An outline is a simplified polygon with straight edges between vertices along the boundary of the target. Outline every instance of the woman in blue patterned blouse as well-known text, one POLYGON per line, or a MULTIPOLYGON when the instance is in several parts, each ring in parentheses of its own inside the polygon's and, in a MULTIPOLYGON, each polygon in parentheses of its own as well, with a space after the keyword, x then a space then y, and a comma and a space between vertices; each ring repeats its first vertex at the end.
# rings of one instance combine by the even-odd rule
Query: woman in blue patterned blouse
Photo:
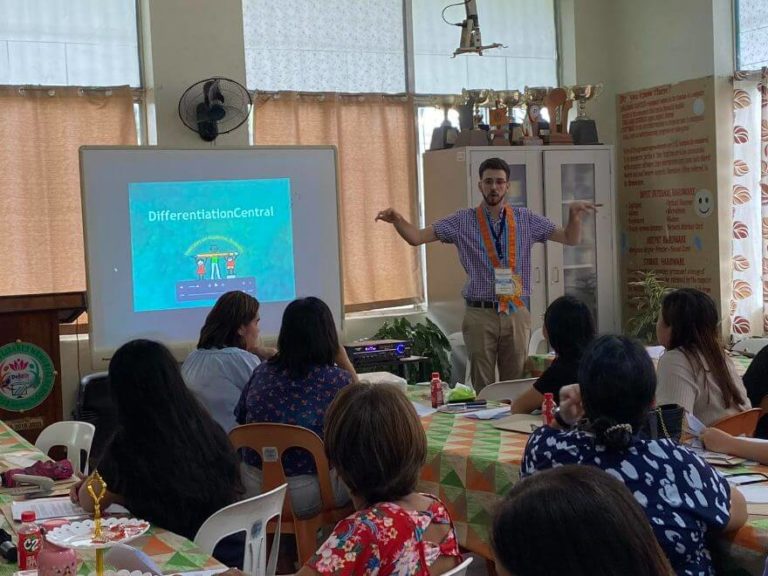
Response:
MULTIPOLYGON (((323 301, 314 297, 293 300, 285 309, 278 341, 278 353, 255 369, 239 400, 234 412, 238 424, 255 423, 284 423, 308 428, 322 437, 324 413, 340 389, 356 380, 354 369, 339 341, 331 311, 323 301)), ((315 464, 309 453, 296 448, 286 452, 283 463, 294 513, 299 517, 312 516, 320 510, 321 502, 315 464)), ((246 450, 244 478, 248 496, 259 493, 261 482, 259 455, 246 450)), ((332 469, 331 476, 338 505, 342 505, 349 501, 347 489, 332 469)))
POLYGON ((667 439, 649 440, 640 438, 637 433, 653 402, 656 390, 656 374, 651 360, 639 342, 620 336, 604 336, 597 339, 585 352, 580 365, 578 390, 564 388, 561 392, 561 420, 568 421, 563 415, 581 413, 585 419, 575 429, 561 430, 544 426, 532 434, 527 444, 521 469, 523 477, 560 465, 583 464, 601 468, 624 483, 645 512, 658 541, 678 575, 707 576, 714 574, 711 558, 706 546, 707 532, 736 530, 746 522, 747 512, 743 495, 735 488, 731 488, 722 476, 690 450, 667 439))

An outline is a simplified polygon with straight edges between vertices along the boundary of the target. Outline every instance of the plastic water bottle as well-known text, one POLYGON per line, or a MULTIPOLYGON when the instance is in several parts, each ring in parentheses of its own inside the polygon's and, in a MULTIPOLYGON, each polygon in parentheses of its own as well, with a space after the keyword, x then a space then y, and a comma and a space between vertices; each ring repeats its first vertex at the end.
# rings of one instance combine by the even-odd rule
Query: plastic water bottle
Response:
POLYGON ((554 399, 552 393, 545 393, 544 398, 541 409, 542 415, 543 424, 548 426, 551 425, 554 420, 554 412, 555 404, 554 399))
POLYGON ((33 511, 23 511, 21 516, 22 524, 17 532, 18 536, 18 561, 20 570, 38 569, 38 558, 42 545, 42 536, 40 527, 35 524, 36 516, 33 511))
POLYGON ((440 376, 439 372, 433 372, 431 376, 430 388, 431 398, 431 402, 432 408, 437 408, 444 404, 442 385, 440 376))

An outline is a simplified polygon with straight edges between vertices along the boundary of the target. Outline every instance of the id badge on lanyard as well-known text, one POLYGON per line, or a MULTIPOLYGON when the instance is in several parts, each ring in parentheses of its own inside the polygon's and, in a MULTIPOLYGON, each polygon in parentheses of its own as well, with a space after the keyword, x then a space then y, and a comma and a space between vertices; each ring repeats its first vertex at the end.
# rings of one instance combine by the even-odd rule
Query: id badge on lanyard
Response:
POLYGON ((513 273, 511 268, 494 268, 495 284, 495 294, 498 296, 515 296, 519 297, 522 293, 522 283, 519 275, 513 273))

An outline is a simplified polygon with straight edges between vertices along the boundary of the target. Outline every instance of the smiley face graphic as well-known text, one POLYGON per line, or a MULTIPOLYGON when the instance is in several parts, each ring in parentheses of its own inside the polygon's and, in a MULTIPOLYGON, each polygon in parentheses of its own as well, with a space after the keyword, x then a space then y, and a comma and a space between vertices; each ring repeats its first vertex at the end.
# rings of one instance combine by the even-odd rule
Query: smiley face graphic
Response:
POLYGON ((710 216, 715 210, 714 199, 711 192, 706 189, 700 189, 695 192, 693 204, 694 211, 697 216, 704 218, 710 216))

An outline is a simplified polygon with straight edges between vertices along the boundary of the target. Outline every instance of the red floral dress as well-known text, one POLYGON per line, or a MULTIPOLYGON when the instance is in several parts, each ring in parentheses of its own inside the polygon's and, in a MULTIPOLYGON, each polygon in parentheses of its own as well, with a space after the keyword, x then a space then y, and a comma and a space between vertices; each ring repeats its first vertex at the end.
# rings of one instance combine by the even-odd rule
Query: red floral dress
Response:
POLYGON ((458 543, 451 519, 443 503, 429 495, 423 495, 433 500, 428 509, 423 511, 409 511, 391 502, 380 503, 351 515, 337 524, 333 532, 308 562, 307 566, 322 574, 346 575, 413 576, 429 576, 429 567, 440 556, 455 557, 457 565, 461 560, 458 543), (423 538, 426 530, 431 523, 449 525, 450 529, 440 543, 429 542, 423 538))

